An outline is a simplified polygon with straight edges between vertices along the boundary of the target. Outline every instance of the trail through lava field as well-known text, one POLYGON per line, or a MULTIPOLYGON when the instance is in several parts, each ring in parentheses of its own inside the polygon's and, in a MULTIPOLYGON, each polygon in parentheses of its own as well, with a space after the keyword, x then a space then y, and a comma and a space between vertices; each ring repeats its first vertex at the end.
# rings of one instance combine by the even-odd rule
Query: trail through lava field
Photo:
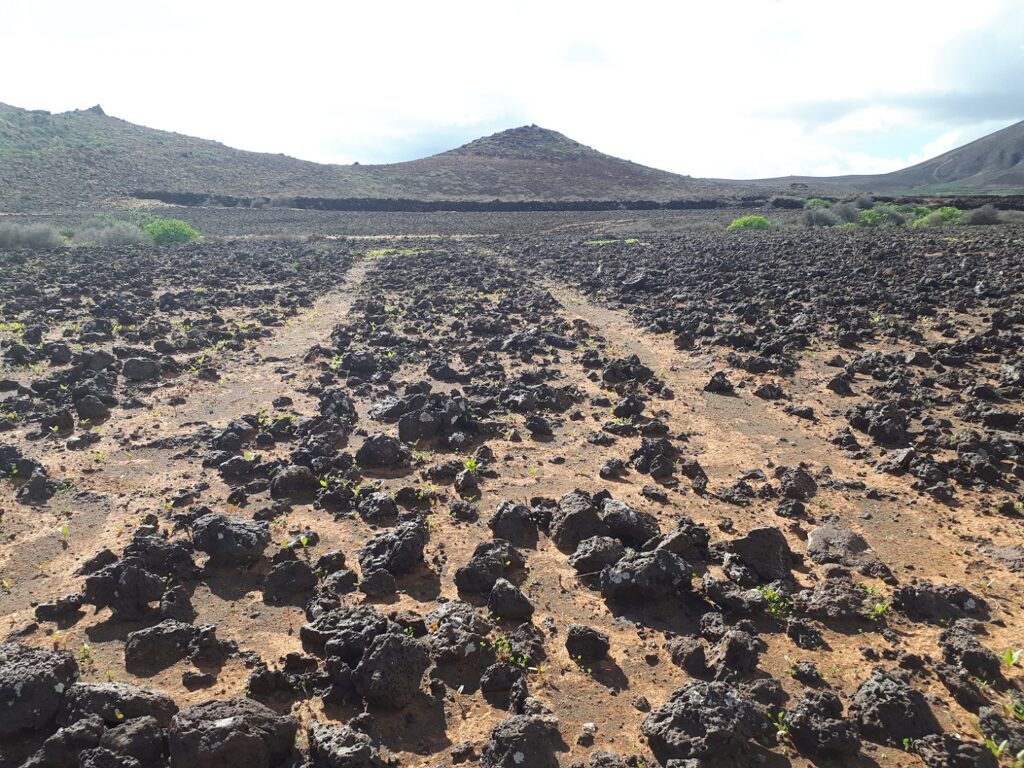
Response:
POLYGON ((449 220, 432 237, 233 239, 162 249, 136 247, 4 253, 0 307, 0 766, 441 766, 621 768, 668 766, 997 766, 1024 749, 1024 495, 1024 273, 1016 230, 914 231, 641 232, 633 238, 554 218, 547 233, 455 235, 449 220))

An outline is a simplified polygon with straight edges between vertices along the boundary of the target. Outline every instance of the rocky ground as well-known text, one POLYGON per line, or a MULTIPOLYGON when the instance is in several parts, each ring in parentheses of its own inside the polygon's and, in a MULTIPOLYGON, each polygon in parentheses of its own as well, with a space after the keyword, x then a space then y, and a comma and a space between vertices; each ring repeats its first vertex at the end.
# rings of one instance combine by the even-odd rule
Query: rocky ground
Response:
POLYGON ((630 768, 741 766, 1010 766, 1024 747, 1024 608, 1020 589, 1024 565, 1024 318, 1020 239, 1015 229, 720 234, 635 227, 605 216, 571 221, 535 218, 526 235, 477 217, 468 238, 453 221, 419 222, 432 236, 231 240, 179 247, 2 254, 0 412, 0 766, 430 766, 630 768))

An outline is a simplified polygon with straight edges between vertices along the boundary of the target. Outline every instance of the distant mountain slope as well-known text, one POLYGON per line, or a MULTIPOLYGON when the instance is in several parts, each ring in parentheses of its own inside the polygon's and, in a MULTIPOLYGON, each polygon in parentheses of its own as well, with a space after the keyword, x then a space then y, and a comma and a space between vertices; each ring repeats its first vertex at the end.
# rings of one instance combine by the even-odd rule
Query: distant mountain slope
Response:
POLYGON ((806 187, 810 191, 838 194, 859 191, 931 195, 951 194, 1024 193, 1024 120, 979 139, 913 166, 885 174, 824 177, 794 176, 756 180, 742 183, 755 185, 763 189, 782 190, 806 187))
POLYGON ((214 194, 240 197, 281 196, 486 200, 596 200, 683 199, 716 194, 718 185, 646 167, 597 152, 558 133, 533 126, 511 129, 432 157, 388 165, 325 165, 278 155, 236 150, 216 142, 143 127, 105 115, 100 107, 57 114, 25 110, 0 104, 0 210, 14 211, 65 208, 118 201, 138 191, 214 194))
POLYGON ((935 190, 948 189, 952 191, 1021 190, 1024 186, 1024 120, 919 164, 881 176, 885 183, 909 189, 925 188, 935 190))
POLYGON ((1024 191, 1024 121, 925 162, 890 174, 834 177, 790 177, 749 181, 697 179, 647 167, 598 152, 557 132, 530 125, 507 130, 427 158, 386 165, 328 165, 299 160, 282 155, 240 151, 216 142, 144 127, 108 116, 99 107, 56 114, 0 105, 0 211, 42 211, 116 204, 139 192, 262 198, 286 197, 490 201, 608 201, 726 199, 779 193, 840 195, 864 191, 926 195, 1024 191))

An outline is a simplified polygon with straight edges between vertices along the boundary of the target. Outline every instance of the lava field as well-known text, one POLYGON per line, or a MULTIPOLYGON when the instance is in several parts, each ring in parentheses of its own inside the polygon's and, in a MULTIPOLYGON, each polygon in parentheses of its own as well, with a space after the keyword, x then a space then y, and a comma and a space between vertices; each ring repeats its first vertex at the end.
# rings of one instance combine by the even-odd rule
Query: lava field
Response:
POLYGON ((615 218, 605 213, 580 224, 547 214, 545 230, 520 234, 486 226, 465 237, 449 216, 432 236, 213 239, 178 247, 85 248, 0 253, 0 767, 220 768, 442 766, 497 768, 706 768, 718 766, 1008 767, 1024 748, 1024 277, 1019 230, 1007 226, 940 230, 614 231, 596 227, 615 218))

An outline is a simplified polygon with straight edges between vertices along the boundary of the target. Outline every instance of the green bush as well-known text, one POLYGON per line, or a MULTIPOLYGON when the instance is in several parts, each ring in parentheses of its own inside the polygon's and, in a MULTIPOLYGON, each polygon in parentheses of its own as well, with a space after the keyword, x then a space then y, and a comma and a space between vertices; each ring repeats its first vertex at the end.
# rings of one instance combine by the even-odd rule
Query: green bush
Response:
POLYGON ((154 219, 143 226, 143 231, 150 236, 156 245, 172 245, 185 243, 200 237, 200 233, 184 221, 177 219, 154 219))
POLYGON ((941 227, 945 223, 938 211, 933 211, 914 221, 912 226, 916 228, 924 228, 941 227))
POLYGON ((887 219, 885 212, 873 208, 861 211, 858 222, 860 226, 869 227, 877 227, 882 225, 887 219))
POLYGON ((944 223, 951 224, 955 224, 960 222, 963 216, 963 211, 956 207, 952 206, 943 206, 936 211, 939 215, 944 223))
POLYGON ((820 198, 811 198, 806 200, 805 205, 806 208, 829 208, 833 205, 830 201, 820 198))
POLYGON ((738 218, 732 221, 727 228, 728 230, 751 229, 772 229, 773 225, 771 221, 762 216, 756 215, 746 215, 738 218))

